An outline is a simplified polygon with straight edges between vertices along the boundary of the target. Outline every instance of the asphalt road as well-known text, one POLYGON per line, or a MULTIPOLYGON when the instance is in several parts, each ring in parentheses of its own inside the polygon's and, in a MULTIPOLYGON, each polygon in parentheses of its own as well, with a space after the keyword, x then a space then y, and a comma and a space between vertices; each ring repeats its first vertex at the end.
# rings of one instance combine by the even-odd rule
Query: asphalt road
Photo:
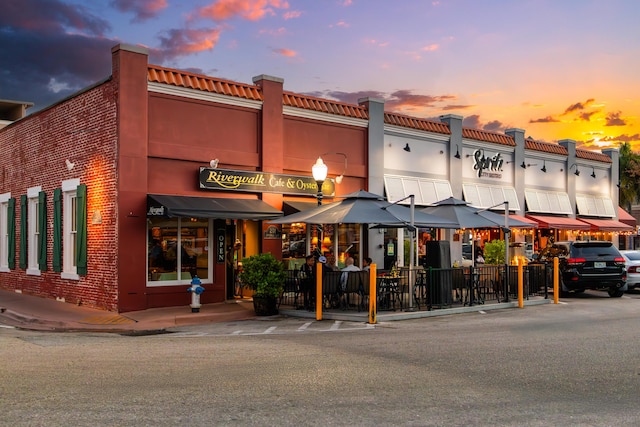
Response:
POLYGON ((177 328, 170 333, 150 336, 127 336, 108 334, 31 332, 0 328, 0 426, 143 426, 210 425, 257 426, 303 425, 396 426, 638 426, 640 414, 636 407, 640 388, 640 368, 637 332, 640 328, 640 294, 627 295, 620 299, 610 298, 605 293, 589 292, 557 304, 385 323, 373 326, 360 323, 290 319, 252 321, 177 328))

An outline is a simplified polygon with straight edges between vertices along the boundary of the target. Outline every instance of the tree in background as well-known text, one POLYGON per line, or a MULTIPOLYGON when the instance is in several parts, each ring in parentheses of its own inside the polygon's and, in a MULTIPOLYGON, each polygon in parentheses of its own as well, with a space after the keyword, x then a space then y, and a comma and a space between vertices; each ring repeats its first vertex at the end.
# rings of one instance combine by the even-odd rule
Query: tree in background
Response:
POLYGON ((631 211, 631 205, 638 203, 638 196, 640 193, 640 155, 633 152, 631 146, 628 142, 620 143, 619 168, 620 172, 619 193, 619 204, 629 212, 631 211))

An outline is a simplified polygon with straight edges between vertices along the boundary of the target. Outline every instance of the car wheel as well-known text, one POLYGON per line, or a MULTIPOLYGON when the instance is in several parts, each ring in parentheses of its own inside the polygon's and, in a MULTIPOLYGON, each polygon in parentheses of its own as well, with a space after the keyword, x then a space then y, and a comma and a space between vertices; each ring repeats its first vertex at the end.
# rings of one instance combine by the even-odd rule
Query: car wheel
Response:
POLYGON ((623 296, 624 293, 625 292, 619 289, 611 288, 608 291, 609 296, 613 298, 618 298, 623 296))

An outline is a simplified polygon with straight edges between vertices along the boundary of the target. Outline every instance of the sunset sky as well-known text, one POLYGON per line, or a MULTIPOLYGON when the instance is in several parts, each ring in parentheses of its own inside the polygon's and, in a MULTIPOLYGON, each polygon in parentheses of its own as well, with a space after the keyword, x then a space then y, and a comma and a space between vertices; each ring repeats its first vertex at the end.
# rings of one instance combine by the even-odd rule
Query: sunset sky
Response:
POLYGON ((436 118, 444 114, 462 114, 465 126, 500 132, 512 127, 525 129, 526 135, 547 142, 574 138, 582 147, 596 150, 628 141, 636 151, 640 151, 640 0, 191 0, 4 0, 0 16, 0 98, 33 102, 32 113, 110 75, 112 46, 121 43, 147 46, 151 63, 250 84, 254 76, 266 74, 283 78, 285 90, 351 103, 366 95, 384 99, 387 110, 424 118, 436 118))

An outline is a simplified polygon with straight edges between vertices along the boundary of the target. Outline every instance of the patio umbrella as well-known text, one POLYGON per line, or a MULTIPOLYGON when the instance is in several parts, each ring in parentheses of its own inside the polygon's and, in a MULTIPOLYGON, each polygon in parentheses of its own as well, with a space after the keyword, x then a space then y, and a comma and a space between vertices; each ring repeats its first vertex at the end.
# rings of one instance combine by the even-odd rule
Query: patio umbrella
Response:
MULTIPOLYGON (((419 210, 422 212, 438 216, 457 224, 457 228, 468 228, 472 229, 481 228, 498 228, 504 225, 505 221, 504 216, 498 214, 493 212, 473 207, 468 202, 452 197, 440 201, 429 207, 419 210)), ((532 225, 515 219, 509 218, 509 227, 532 227, 532 225)))
MULTIPOLYGON (((272 224, 287 224, 300 222, 310 224, 339 224, 343 223, 364 224, 380 224, 389 227, 409 227, 411 219, 411 208, 404 206, 391 204, 378 195, 362 190, 342 196, 343 200, 319 206, 306 211, 299 212, 268 221, 272 224)), ((415 210, 414 215, 414 226, 424 228, 459 228, 456 223, 448 219, 415 210)))

